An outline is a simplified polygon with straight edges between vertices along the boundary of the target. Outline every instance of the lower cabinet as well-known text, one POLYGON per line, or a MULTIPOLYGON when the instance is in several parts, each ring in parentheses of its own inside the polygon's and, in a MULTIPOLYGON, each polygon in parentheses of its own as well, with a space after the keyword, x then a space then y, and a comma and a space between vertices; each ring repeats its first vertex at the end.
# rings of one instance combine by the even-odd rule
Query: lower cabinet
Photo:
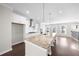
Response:
POLYGON ((28 56, 47 56, 47 49, 45 49, 41 47, 30 42, 25 40, 25 55, 28 56))

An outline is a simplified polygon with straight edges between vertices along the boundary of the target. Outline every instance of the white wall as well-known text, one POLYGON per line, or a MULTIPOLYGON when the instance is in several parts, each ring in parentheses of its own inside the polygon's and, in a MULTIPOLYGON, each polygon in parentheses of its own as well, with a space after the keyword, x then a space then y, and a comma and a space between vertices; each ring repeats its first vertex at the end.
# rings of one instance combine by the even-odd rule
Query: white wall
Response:
POLYGON ((12 46, 11 41, 11 26, 12 14, 11 10, 1 5, 0 6, 0 54, 4 53, 4 51, 9 51, 7 50, 11 49, 11 44, 12 46))

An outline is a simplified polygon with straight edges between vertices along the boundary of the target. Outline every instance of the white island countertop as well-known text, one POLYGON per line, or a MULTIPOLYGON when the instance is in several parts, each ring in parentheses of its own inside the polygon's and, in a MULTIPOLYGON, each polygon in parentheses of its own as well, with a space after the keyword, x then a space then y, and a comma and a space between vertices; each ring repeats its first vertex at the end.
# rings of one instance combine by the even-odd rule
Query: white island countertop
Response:
POLYGON ((25 42, 27 39, 27 41, 32 42, 32 43, 37 45, 43 48, 48 49, 50 43, 53 39, 53 37, 48 36, 39 34, 39 35, 32 36, 28 38, 25 38, 25 42))

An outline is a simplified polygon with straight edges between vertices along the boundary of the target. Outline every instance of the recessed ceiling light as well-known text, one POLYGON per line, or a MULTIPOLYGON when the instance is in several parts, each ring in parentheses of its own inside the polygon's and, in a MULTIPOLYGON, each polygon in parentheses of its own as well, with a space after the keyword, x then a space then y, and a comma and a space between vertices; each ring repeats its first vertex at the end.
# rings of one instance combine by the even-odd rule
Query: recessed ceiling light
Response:
POLYGON ((28 14, 31 12, 28 10, 25 12, 28 14))
POLYGON ((61 10, 60 9, 59 14, 62 14, 64 12, 61 10))

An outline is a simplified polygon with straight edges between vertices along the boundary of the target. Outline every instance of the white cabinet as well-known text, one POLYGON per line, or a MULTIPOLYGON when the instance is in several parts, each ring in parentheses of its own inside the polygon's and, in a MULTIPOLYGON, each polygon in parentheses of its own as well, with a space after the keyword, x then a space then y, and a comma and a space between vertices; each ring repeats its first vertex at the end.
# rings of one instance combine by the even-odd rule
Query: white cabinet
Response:
POLYGON ((57 33, 59 35, 71 36, 71 32, 72 28, 71 25, 73 24, 69 23, 59 23, 55 24, 44 24, 40 25, 43 27, 41 27, 43 31, 43 33, 46 33, 47 27, 45 26, 49 26, 50 31, 48 32, 51 33, 57 33))
POLYGON ((25 55, 28 56, 47 56, 47 49, 45 49, 41 47, 30 42, 26 40, 25 41, 25 55))

